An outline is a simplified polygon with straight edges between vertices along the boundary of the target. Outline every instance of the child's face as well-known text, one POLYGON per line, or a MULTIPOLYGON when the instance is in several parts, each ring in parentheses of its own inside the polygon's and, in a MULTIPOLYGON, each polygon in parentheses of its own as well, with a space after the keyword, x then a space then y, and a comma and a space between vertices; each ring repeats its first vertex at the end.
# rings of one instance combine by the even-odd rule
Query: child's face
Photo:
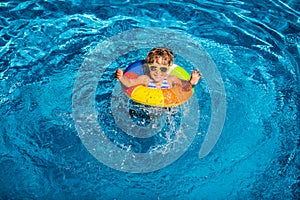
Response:
POLYGON ((161 83, 165 77, 167 77, 168 74, 167 73, 169 69, 169 67, 170 66, 166 65, 159 64, 155 62, 152 64, 148 64, 150 73, 150 77, 155 81, 153 82, 160 83, 161 83))

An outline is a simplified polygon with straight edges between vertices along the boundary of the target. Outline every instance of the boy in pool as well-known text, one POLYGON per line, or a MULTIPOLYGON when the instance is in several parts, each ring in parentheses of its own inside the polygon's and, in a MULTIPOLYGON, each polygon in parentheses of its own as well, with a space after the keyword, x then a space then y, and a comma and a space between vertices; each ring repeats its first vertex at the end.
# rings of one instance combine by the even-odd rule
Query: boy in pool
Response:
POLYGON ((158 47, 151 50, 148 54, 146 58, 146 63, 145 74, 140 76, 135 79, 129 79, 123 75, 122 69, 118 69, 116 72, 116 79, 118 80, 127 88, 132 86, 141 84, 151 88, 163 89, 170 88, 174 87, 175 85, 181 87, 186 91, 191 90, 193 86, 197 84, 202 77, 199 71, 195 70, 191 73, 191 77, 189 81, 182 80, 175 76, 168 75, 168 71, 173 64, 174 60, 174 56, 171 50, 163 47, 158 47))

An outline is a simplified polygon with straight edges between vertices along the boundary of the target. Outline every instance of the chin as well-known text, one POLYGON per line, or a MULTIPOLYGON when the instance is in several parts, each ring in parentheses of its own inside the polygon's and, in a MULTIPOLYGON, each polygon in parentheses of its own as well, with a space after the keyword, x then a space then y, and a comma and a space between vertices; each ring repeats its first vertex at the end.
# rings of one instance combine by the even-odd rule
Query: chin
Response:
POLYGON ((154 82, 159 83, 157 82, 162 82, 163 80, 163 78, 154 78, 154 80, 153 78, 154 82))

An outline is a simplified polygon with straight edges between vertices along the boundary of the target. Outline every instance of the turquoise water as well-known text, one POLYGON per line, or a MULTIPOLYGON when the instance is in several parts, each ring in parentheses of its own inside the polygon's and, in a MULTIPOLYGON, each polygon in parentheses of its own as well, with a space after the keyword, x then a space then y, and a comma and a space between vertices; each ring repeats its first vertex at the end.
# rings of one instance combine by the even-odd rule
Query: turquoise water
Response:
POLYGON ((163 2, 153 1, 33 1, 6 1, 0 3, 0 96, 0 135, 0 199, 300 199, 299 128, 299 26, 300 20, 299 5, 294 1, 167 1, 163 2), (169 110, 162 110, 137 107, 124 96, 113 74, 118 67, 124 68, 134 61, 143 59, 147 51, 160 44, 171 47, 175 54, 175 61, 189 71, 196 68, 202 72, 204 77, 196 87, 194 97, 182 106, 169 110), (212 142, 205 155, 200 152, 208 142, 212 142), (128 115, 130 108, 139 114, 133 116, 128 115), (154 121, 147 116, 155 116, 154 121))

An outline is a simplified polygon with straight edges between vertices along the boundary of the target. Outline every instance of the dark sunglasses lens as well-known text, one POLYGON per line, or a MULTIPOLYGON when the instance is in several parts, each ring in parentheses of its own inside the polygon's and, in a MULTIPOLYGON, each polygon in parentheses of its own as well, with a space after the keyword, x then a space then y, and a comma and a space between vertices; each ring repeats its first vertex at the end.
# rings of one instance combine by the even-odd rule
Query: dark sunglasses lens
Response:
POLYGON ((150 70, 152 71, 156 71, 157 67, 155 66, 150 66, 150 70))
POLYGON ((167 68, 166 67, 162 67, 160 68, 161 72, 167 72, 167 68))

